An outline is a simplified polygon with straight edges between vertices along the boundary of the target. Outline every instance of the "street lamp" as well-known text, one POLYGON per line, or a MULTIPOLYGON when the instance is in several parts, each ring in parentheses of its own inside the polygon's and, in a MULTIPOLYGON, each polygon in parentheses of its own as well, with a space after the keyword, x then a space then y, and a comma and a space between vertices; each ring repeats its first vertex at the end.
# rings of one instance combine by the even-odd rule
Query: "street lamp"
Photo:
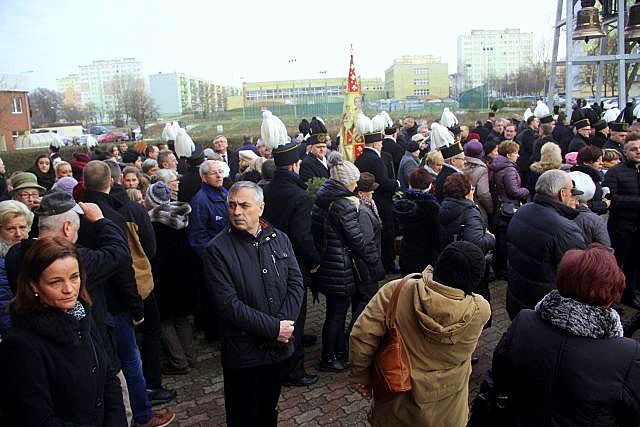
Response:
POLYGON ((485 59, 485 84, 485 88, 487 103, 487 109, 489 109, 489 67, 488 69, 489 63, 489 52, 493 52, 494 48, 492 47, 487 47, 483 46, 482 49, 484 53, 485 59))
POLYGON ((328 91, 326 75, 327 74, 327 70, 322 70, 318 73, 324 76, 324 81, 325 85, 324 90, 324 96, 325 112, 325 116, 328 115, 328 95, 327 91, 328 91))
POLYGON ((296 62, 296 59, 297 58, 293 57, 288 60, 289 65, 290 63, 291 65, 292 79, 292 100, 294 108, 294 117, 297 117, 297 103, 295 95, 295 77, 294 66, 296 62))
POLYGON ((245 86, 244 79, 245 79, 242 75, 240 78, 242 86, 242 111, 243 123, 245 120, 245 103, 246 99, 245 92, 245 86))

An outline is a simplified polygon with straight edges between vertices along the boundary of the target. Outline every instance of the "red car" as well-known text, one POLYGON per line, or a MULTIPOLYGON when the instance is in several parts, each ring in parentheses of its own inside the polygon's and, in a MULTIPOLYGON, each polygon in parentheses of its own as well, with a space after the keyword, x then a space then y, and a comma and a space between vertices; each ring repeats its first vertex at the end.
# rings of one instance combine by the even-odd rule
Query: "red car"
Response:
POLYGON ((100 135, 96 138, 99 143, 109 143, 122 141, 126 140, 126 135, 120 132, 115 132, 117 133, 108 133, 100 135))

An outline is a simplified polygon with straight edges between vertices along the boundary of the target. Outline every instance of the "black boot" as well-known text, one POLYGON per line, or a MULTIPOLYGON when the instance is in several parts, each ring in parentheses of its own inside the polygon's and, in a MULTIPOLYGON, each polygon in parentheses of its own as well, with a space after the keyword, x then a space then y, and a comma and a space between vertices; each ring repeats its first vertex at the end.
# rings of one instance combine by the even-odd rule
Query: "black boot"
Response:
POLYGON ((342 372, 347 369, 344 363, 337 359, 335 355, 330 356, 322 359, 319 367, 319 371, 324 372, 342 372))

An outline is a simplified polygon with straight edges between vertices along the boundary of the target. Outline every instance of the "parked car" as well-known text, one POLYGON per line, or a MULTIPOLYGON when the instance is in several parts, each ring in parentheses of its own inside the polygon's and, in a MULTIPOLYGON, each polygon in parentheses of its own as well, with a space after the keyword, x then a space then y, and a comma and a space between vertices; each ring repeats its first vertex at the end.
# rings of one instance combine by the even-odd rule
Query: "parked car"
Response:
POLYGON ((100 143, 110 143, 114 142, 125 141, 127 140, 127 136, 125 133, 119 132, 109 132, 111 133, 102 134, 97 137, 97 141, 100 143))
POLYGON ((88 133, 94 135, 100 135, 109 133, 109 131, 106 127, 102 126, 93 126, 90 128, 88 133))
POLYGON ((79 145, 85 145, 89 148, 93 147, 97 145, 97 141, 96 139, 93 135, 89 134, 87 135, 83 135, 78 138, 77 143, 79 145))

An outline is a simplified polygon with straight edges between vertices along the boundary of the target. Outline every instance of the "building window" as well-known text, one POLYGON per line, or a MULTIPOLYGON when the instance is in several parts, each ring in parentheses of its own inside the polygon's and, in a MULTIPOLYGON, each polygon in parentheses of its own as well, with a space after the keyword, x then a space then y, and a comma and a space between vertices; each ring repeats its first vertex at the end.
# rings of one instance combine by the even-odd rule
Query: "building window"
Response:
POLYGON ((430 90, 428 89, 415 89, 414 91, 414 95, 417 96, 425 96, 430 95, 430 90))
POLYGON ((13 97, 12 100, 12 113, 19 114, 23 113, 22 106, 22 99, 19 97, 13 97))
POLYGON ((429 73, 429 69, 425 68, 416 68, 415 70, 415 74, 418 75, 422 75, 427 74, 429 73))
POLYGON ((12 131, 12 138, 14 142, 15 143, 17 139, 17 138, 20 134, 19 131, 12 131))
POLYGON ((429 80, 427 79, 414 79, 414 86, 428 86, 429 84, 429 80))

